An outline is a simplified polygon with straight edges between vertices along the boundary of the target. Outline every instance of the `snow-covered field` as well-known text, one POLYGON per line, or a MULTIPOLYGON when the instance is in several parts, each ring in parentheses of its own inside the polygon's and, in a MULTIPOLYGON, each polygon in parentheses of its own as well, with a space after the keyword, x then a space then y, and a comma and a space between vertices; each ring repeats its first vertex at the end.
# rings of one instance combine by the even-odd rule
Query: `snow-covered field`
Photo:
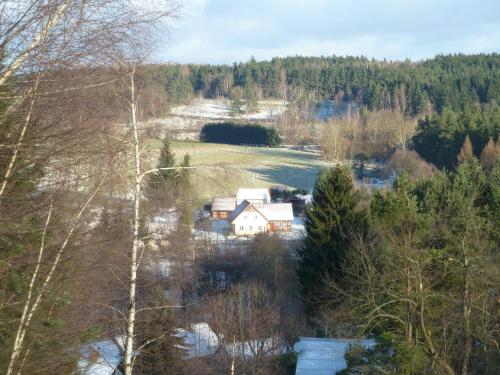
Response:
MULTIPOLYGON (((226 120, 231 118, 230 113, 230 101, 223 99, 198 99, 187 105, 182 105, 171 108, 171 114, 176 116, 189 117, 218 120, 226 120)), ((259 110, 256 112, 236 116, 233 118, 252 120, 262 120, 260 121, 270 120, 283 114, 287 108, 287 103, 282 101, 272 100, 259 101, 259 110)))

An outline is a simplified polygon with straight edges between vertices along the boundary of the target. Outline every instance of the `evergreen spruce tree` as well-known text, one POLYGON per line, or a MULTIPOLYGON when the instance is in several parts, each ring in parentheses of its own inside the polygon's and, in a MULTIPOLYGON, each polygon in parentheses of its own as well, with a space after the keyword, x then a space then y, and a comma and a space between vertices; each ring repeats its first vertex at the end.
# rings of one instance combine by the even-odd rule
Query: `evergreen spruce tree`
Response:
POLYGON ((316 304, 317 299, 321 296, 326 280, 333 280, 339 283, 342 279, 342 266, 352 242, 353 236, 364 235, 366 230, 366 219, 365 212, 357 210, 359 195, 353 190, 353 183, 350 170, 344 167, 337 167, 331 169, 323 170, 317 178, 313 194, 313 204, 306 217, 306 236, 304 246, 299 252, 300 259, 298 270, 298 274, 302 287, 303 297, 310 307, 316 304))
MULTIPOLYGON (((193 187, 190 180, 190 169, 181 169, 179 172, 179 179, 178 183, 180 196, 179 202, 180 208, 180 223, 182 232, 181 235, 187 238, 191 233, 193 222, 193 214, 194 208, 193 195, 194 197, 193 187)), ((184 168, 190 167, 190 154, 185 154, 182 162, 179 166, 184 168)))
MULTIPOLYGON (((173 169, 169 170, 161 170, 153 174, 151 178, 151 185, 154 189, 165 185, 166 183, 169 187, 173 187, 177 184, 179 175, 177 169, 173 169)), ((175 153, 171 149, 171 144, 169 139, 166 136, 163 142, 163 146, 157 166, 158 169, 163 168, 170 168, 176 166, 176 160, 175 153)))

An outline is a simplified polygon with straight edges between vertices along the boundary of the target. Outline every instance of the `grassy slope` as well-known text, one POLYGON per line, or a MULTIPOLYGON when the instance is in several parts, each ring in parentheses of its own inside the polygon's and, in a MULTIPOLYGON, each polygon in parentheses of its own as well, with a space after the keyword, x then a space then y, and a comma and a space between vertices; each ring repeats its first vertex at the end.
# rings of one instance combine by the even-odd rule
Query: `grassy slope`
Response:
MULTIPOLYGON (((210 144, 195 142, 182 142, 176 141, 171 144, 180 161, 186 152, 191 156, 192 164, 200 167, 194 173, 194 184, 201 199, 210 199, 214 196, 234 195, 239 187, 267 187, 273 184, 282 184, 290 187, 312 189, 315 178, 320 168, 329 165, 321 160, 315 154, 276 148, 268 148, 237 146, 218 144, 210 144), (205 169, 200 166, 211 166, 205 169)), ((153 141, 153 149, 160 147, 160 142, 153 141)))

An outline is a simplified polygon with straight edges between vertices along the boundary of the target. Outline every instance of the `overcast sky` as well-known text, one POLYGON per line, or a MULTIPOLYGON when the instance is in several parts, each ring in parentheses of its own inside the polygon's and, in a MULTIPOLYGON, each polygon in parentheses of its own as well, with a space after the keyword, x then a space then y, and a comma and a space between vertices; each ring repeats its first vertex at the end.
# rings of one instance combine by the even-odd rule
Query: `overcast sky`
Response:
POLYGON ((258 60, 266 60, 276 56, 305 55, 310 56, 349 55, 373 57, 381 59, 399 60, 409 58, 416 60, 432 57, 440 53, 457 53, 500 52, 500 0, 342 0, 188 0, 181 20, 170 26, 169 36, 164 36, 154 59, 165 62, 194 63, 230 63, 248 60, 252 55, 258 60))

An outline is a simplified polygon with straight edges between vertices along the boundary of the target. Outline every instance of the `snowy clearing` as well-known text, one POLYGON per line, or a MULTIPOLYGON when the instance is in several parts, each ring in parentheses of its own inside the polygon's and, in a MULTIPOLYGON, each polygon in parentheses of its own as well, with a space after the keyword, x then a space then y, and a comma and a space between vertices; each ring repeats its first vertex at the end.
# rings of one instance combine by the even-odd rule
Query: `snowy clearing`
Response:
POLYGON ((233 118, 252 120, 270 120, 283 114, 287 108, 287 103, 282 101, 274 100, 259 101, 259 109, 257 112, 231 117, 230 114, 230 101, 223 99, 198 99, 187 105, 182 105, 171 108, 171 114, 176 116, 201 118, 208 119, 218 119, 225 120, 233 118))

